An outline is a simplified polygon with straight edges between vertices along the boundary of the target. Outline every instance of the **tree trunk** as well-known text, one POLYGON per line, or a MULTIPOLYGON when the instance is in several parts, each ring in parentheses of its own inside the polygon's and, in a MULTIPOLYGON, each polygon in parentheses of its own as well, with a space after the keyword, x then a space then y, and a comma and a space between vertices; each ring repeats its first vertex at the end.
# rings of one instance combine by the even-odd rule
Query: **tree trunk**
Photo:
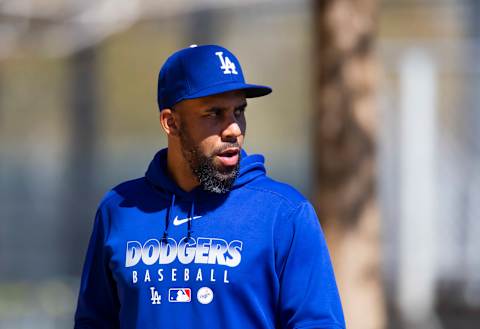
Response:
POLYGON ((377 0, 317 0, 313 2, 314 14, 314 63, 316 67, 314 83, 314 140, 315 200, 321 222, 329 244, 343 305, 348 329, 376 329, 385 327, 385 314, 380 262, 380 237, 379 212, 376 193, 375 140, 375 94, 377 71, 374 54, 377 0))
POLYGON ((67 259, 62 263, 66 265, 65 272, 69 274, 79 274, 85 255, 85 246, 92 229, 94 212, 93 208, 98 202, 95 197, 96 186, 94 178, 96 150, 96 145, 98 134, 99 122, 97 60, 97 48, 90 47, 74 53, 69 59, 70 68, 69 95, 69 107, 68 120, 70 136, 67 163, 63 209, 66 229, 60 237, 59 245, 70 246, 67 259))

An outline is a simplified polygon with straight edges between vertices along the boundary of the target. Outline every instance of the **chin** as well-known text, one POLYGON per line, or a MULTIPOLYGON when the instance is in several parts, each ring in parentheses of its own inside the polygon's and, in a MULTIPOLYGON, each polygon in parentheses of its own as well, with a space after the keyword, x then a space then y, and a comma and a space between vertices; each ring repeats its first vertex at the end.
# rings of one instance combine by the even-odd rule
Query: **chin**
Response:
POLYGON ((220 174, 228 175, 232 173, 238 166, 239 162, 237 160, 237 163, 233 165, 229 166, 226 166, 220 163, 215 164, 215 166, 217 170, 220 174))

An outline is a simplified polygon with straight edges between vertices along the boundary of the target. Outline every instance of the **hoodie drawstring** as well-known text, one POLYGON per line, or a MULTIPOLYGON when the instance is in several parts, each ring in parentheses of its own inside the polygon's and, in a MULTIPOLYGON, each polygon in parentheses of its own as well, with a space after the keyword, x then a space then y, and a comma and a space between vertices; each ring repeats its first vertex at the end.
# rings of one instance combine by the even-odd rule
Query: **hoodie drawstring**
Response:
POLYGON ((176 194, 172 193, 171 204, 167 211, 167 213, 165 219, 165 228, 162 240, 167 240, 168 235, 168 231, 169 223, 171 220, 171 213, 175 204, 175 195, 176 194))
POLYGON ((194 199, 192 199, 192 200, 189 217, 190 217, 188 223, 187 242, 190 238, 192 233, 193 233, 192 228, 192 224, 195 214, 194 199))
MULTIPOLYGON (((165 229, 163 235, 162 240, 167 240, 168 236, 168 230, 169 224, 172 219, 171 220, 173 210, 175 203, 175 194, 173 193, 171 198, 171 202, 170 206, 167 211, 167 213, 165 219, 165 229)), ((189 216, 188 225, 187 240, 191 238, 193 232, 192 227, 192 222, 194 218, 195 214, 195 203, 192 199, 190 211, 188 215, 189 216)))

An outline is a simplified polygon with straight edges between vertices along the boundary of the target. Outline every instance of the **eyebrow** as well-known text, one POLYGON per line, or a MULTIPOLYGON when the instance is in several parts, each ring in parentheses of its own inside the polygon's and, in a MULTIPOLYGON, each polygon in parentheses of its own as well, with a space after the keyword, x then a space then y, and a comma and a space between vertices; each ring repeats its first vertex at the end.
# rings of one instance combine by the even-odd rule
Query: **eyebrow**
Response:
MULTIPOLYGON (((228 109, 224 107, 219 107, 215 106, 210 108, 209 108, 205 110, 205 112, 210 113, 210 112, 221 111, 225 111, 228 109)), ((240 105, 236 107, 235 106, 235 111, 236 110, 248 107, 247 106, 247 103, 245 102, 240 105)))

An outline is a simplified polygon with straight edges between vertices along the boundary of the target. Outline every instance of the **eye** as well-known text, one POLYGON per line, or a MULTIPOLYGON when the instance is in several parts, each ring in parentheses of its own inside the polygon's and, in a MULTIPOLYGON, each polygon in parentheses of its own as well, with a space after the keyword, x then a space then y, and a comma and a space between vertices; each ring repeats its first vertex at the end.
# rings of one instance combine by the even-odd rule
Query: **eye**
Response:
POLYGON ((221 110, 219 109, 211 109, 207 112, 206 117, 215 118, 221 115, 221 110))
POLYGON ((234 115, 238 117, 239 116, 243 114, 245 112, 246 108, 247 107, 243 106, 242 107, 235 109, 234 114, 234 115))

